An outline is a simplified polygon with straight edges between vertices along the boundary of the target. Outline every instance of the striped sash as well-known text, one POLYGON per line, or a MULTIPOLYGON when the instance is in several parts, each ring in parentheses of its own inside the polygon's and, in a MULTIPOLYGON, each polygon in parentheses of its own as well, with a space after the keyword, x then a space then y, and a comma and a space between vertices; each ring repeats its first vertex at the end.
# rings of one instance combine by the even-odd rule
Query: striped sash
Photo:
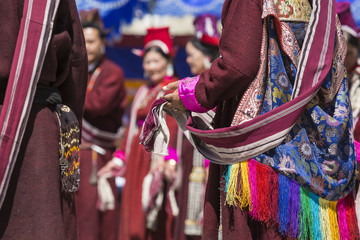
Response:
POLYGON ((3 203, 14 165, 18 154, 33 100, 37 84, 42 68, 48 45, 52 35, 53 24, 59 3, 59 0, 25 0, 24 5, 23 14, 18 35, 16 47, 3 106, 0 117, 0 124, 1 128, 0 143, 0 207, 3 203))

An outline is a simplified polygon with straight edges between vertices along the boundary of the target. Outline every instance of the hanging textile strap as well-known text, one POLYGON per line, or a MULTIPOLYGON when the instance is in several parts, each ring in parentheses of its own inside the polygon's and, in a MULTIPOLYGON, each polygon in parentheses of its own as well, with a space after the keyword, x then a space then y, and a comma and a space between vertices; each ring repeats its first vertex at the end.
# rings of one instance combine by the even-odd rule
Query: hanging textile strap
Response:
POLYGON ((0 124, 1 128, 0 137, 0 208, 3 203, 12 172, 18 153, 24 133, 29 115, 39 77, 42 69, 43 63, 51 37, 53 28, 53 24, 59 4, 59 0, 24 0, 24 7, 13 60, 6 93, 3 106, 0 117, 0 124))

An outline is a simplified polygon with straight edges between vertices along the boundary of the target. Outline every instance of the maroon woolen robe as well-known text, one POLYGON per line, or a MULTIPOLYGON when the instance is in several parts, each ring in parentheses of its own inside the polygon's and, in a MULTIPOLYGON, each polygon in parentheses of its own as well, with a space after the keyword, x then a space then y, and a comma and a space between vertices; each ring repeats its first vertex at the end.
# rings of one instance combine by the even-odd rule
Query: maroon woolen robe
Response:
MULTIPOLYGON (((164 198, 163 204, 158 216, 158 228, 155 232, 146 228, 146 214, 142 208, 142 188, 144 177, 149 173, 151 161, 151 153, 145 151, 144 146, 139 144, 141 130, 141 126, 138 125, 139 129, 132 138, 126 137, 122 149, 124 152, 128 143, 131 147, 128 156, 125 156, 126 173, 125 174, 126 182, 122 192, 121 208, 120 213, 120 219, 119 240, 169 240, 173 239, 175 218, 167 209, 171 207, 167 196, 169 185, 165 183, 164 198)), ((129 121, 136 121, 136 124, 144 122, 152 104, 155 100, 162 87, 165 83, 160 83, 161 87, 155 85, 152 89, 150 86, 143 86, 149 88, 148 97, 144 100, 139 108, 134 110, 136 112, 135 119, 129 121)), ((166 116, 166 120, 170 133, 170 139, 169 146, 176 149, 176 135, 178 128, 176 122, 173 118, 166 116)), ((133 107, 138 104, 135 103, 141 88, 136 95, 133 103, 133 107)))
MULTIPOLYGON (((92 90, 87 90, 84 108, 84 119, 95 128, 104 131, 115 134, 122 123, 121 119, 126 106, 126 94, 123 73, 120 67, 103 56, 97 67, 101 70, 94 83, 92 90)), ((92 172, 92 150, 88 147, 80 149, 80 169, 81 173, 80 178, 81 179, 79 190, 76 194, 76 203, 79 238, 84 240, 101 239, 114 240, 117 238, 118 220, 118 204, 115 200, 115 209, 102 212, 96 208, 98 197, 97 185, 91 185, 89 182, 92 172)), ((97 169, 100 169, 110 160, 115 149, 115 143, 112 147, 108 145, 101 145, 101 140, 97 142, 88 139, 82 138, 82 145, 96 144, 106 150, 106 155, 97 154, 97 169)), ((108 180, 111 186, 116 200, 117 192, 114 178, 108 180)), ((89 73, 89 79, 93 77, 94 72, 89 73)))
MULTIPOLYGON (((185 234, 185 221, 187 218, 187 209, 189 204, 188 200, 189 190, 190 175, 193 169, 193 156, 194 148, 188 139, 187 141, 185 135, 182 143, 181 156, 181 178, 182 176, 181 185, 179 188, 178 195, 179 215, 178 215, 176 224, 175 229, 175 240, 197 240, 201 239, 201 236, 194 236, 185 234)), ((197 193, 203 196, 202 192, 197 193)))
MULTIPOLYGON (((59 124, 56 114, 44 104, 33 104, 17 160, 11 178, 5 200, 0 212, 0 239, 77 239, 74 203, 72 199, 72 194, 66 196, 61 191, 59 159, 59 147, 60 133, 59 124)), ((86 51, 80 22, 74 0, 61 0, 54 24, 54 28, 38 84, 57 88, 60 90, 63 102, 71 108, 81 123, 87 78, 87 62, 86 51)), ((0 96, 5 93, 8 80, 24 5, 23 0, 1 0, 0 5, 0 33, 0 44, 2 48, 0 52, 0 96)))
MULTIPOLYGON (((258 71, 260 63, 260 52, 262 36, 262 7, 263 1, 259 0, 225 0, 223 7, 221 21, 223 28, 219 49, 221 57, 215 60, 210 69, 201 74, 195 89, 195 95, 196 99, 200 105, 206 108, 211 109, 217 106, 215 120, 214 124, 216 128, 230 126, 232 120, 236 109, 240 100, 248 85, 255 77, 258 71)), ((275 231, 275 227, 265 225, 251 219, 248 215, 247 211, 242 211, 238 208, 225 205, 225 194, 223 190, 218 189, 225 189, 225 182, 223 176, 225 170, 223 166, 214 164, 210 164, 209 175, 205 199, 203 230, 203 239, 209 240, 218 239, 218 231, 221 217, 222 221, 222 226, 223 239, 235 239, 239 240, 258 239, 281 239, 280 234, 275 231)))

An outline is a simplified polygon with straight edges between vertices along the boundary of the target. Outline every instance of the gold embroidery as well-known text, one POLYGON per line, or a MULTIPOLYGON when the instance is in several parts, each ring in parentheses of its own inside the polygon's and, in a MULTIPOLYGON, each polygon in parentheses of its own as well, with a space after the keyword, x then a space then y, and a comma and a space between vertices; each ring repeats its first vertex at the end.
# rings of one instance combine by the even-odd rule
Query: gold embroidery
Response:
POLYGON ((279 17, 280 21, 295 21, 308 22, 310 19, 312 10, 308 0, 274 0, 278 17, 279 17))

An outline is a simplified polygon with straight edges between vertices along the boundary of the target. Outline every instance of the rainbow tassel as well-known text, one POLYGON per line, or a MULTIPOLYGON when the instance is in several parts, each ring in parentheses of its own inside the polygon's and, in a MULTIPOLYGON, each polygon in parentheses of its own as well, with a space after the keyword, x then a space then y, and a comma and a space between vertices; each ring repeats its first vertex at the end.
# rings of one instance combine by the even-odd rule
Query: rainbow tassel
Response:
POLYGON ((269 187, 269 191, 271 198, 271 200, 269 204, 268 203, 270 210, 270 217, 277 223, 279 222, 278 213, 278 201, 279 191, 278 178, 278 174, 274 171, 270 171, 269 182, 270 186, 269 187))
POLYGON ((239 200, 237 192, 238 177, 239 169, 240 164, 238 163, 239 164, 234 164, 228 167, 228 171, 226 177, 226 202, 231 206, 235 206, 236 204, 239 200))
POLYGON ((345 198, 339 200, 337 205, 338 219, 339 229, 340 235, 340 239, 342 240, 346 240, 351 238, 350 233, 348 227, 346 215, 346 202, 345 198))
POLYGON ((245 161, 240 163, 241 165, 241 183, 240 183, 242 187, 242 196, 240 200, 240 207, 241 209, 248 206, 250 211, 252 210, 251 200, 250 187, 248 179, 248 161, 245 161))
POLYGON ((259 203, 258 205, 259 209, 259 217, 260 221, 265 222, 263 223, 269 224, 271 212, 270 210, 271 208, 269 204, 270 200, 269 187, 269 169, 266 167, 264 167, 259 164, 257 164, 256 169, 258 174, 257 175, 257 186, 262 186, 257 188, 257 193, 258 199, 257 199, 259 203))
POLYGON ((289 178, 281 174, 278 175, 279 187, 279 202, 278 206, 279 210, 279 232, 283 234, 283 235, 287 235, 287 232, 288 228, 287 228, 289 221, 289 181, 290 183, 289 178))
POLYGON ((337 219, 337 207, 336 209, 337 202, 335 201, 329 201, 329 205, 328 212, 330 222, 331 234, 331 238, 334 239, 340 239, 339 227, 337 219))
POLYGON ((290 180, 290 194, 289 198, 290 202, 290 207, 289 226, 289 235, 293 238, 297 238, 299 234, 299 214, 301 198, 300 197, 300 186, 294 182, 295 181, 290 180))
POLYGON ((346 205, 346 218, 349 231, 350 235, 350 239, 360 239, 359 235, 359 231, 357 221, 355 210, 355 207, 353 194, 349 194, 345 199, 346 205))
POLYGON ((302 187, 300 187, 300 197, 301 205, 300 207, 301 209, 299 213, 300 222, 299 239, 303 239, 305 240, 310 239, 314 239, 313 227, 312 206, 311 204, 309 191, 302 187))
POLYGON ((250 188, 251 202, 251 211, 248 213, 256 220, 260 220, 259 217, 259 210, 257 196, 257 188, 256 175, 257 177, 256 170, 256 165, 258 164, 256 160, 252 159, 251 158, 248 162, 248 172, 249 170, 248 179, 250 188))
POLYGON ((237 206, 241 208, 248 207, 250 216, 254 219, 262 222, 268 225, 276 225, 279 232, 283 235, 294 239, 315 240, 351 240, 356 239, 360 240, 355 211, 354 198, 351 193, 345 198, 338 201, 328 201, 317 196, 295 182, 284 175, 277 173, 269 167, 265 166, 253 159, 229 166, 225 176, 226 182, 226 201, 228 205, 237 206))

